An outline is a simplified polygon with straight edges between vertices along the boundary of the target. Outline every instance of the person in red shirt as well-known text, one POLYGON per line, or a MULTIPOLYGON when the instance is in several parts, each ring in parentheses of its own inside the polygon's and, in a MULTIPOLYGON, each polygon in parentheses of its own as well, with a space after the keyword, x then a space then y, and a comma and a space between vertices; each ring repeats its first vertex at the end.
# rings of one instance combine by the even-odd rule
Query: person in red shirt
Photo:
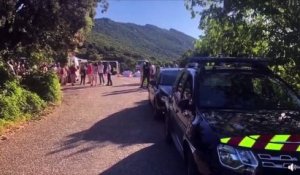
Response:
POLYGON ((92 87, 93 85, 93 80, 94 82, 93 77, 94 77, 93 74, 93 67, 92 63, 89 63, 87 67, 87 73, 89 81, 89 84, 90 82, 92 87))

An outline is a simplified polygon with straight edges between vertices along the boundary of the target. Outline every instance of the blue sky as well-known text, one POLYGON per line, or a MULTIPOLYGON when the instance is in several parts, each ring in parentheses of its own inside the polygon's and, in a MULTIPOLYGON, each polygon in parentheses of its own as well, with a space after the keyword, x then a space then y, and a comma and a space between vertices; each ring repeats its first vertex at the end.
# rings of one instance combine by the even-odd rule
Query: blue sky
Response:
POLYGON ((201 33, 198 27, 200 17, 196 17, 195 19, 191 19, 190 11, 187 11, 184 5, 184 0, 108 0, 109 4, 109 8, 107 12, 103 14, 100 9, 97 9, 97 13, 96 18, 109 18, 115 21, 120 22, 127 22, 139 24, 139 25, 152 24, 162 28, 168 29, 172 28, 178 30, 191 36, 197 38, 201 33))

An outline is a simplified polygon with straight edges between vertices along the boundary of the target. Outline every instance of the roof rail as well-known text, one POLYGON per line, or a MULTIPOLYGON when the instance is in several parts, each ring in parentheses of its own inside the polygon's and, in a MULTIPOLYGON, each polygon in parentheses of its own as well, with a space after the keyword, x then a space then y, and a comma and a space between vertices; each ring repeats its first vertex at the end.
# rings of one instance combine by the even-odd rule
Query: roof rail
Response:
POLYGON ((204 67, 207 63, 213 63, 216 65, 228 64, 230 63, 236 65, 242 64, 246 64, 254 68, 264 69, 264 70, 268 69, 267 66, 269 62, 269 60, 265 58, 257 58, 237 57, 192 57, 188 59, 188 63, 186 67, 191 68, 200 68, 204 67))
POLYGON ((192 57, 188 59, 188 63, 196 62, 196 63, 213 62, 228 62, 226 63, 234 62, 239 63, 237 62, 244 63, 249 63, 256 62, 267 63, 269 62, 268 58, 258 57, 251 57, 253 58, 245 57, 192 57))

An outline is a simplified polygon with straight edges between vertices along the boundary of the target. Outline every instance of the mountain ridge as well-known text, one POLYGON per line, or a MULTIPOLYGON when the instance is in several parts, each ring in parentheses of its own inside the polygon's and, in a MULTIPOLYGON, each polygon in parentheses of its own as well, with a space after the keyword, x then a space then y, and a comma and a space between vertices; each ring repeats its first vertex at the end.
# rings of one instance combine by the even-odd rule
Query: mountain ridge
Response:
POLYGON ((187 51, 193 48, 196 39, 182 32, 172 28, 168 29, 164 29, 151 24, 140 25, 132 23, 116 22, 108 18, 99 18, 95 19, 94 26, 84 45, 80 50, 81 57, 86 57, 92 60, 100 59, 100 58, 112 60, 113 59, 131 65, 135 64, 133 62, 139 59, 147 59, 158 62, 174 61, 178 59, 187 51))
POLYGON ((192 36, 185 33, 181 31, 174 28, 170 28, 168 29, 154 25, 155 24, 138 24, 130 22, 125 22, 115 21, 109 18, 105 18, 105 17, 103 18, 96 18, 95 21, 99 20, 103 20, 117 23, 124 24, 134 25, 143 27, 147 27, 147 26, 160 29, 168 31, 174 31, 182 34, 188 37, 190 37, 194 39, 195 40, 197 39, 193 37, 192 36))

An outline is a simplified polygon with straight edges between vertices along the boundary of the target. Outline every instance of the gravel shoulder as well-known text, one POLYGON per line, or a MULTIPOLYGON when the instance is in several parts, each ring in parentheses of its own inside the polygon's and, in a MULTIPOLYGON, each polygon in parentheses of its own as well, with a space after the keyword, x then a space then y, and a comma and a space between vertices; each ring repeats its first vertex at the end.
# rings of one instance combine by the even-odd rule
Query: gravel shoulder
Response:
POLYGON ((64 90, 64 99, 61 106, 55 109, 55 111, 40 121, 31 122, 22 129, 10 136, 4 141, 0 141, 0 175, 32 175, 55 174, 59 175, 68 174, 78 174, 87 175, 91 174, 110 175, 180 175, 184 174, 183 162, 173 146, 165 145, 163 134, 163 122, 153 121, 151 108, 147 101, 148 95, 146 90, 138 88, 139 78, 133 78, 113 77, 114 87, 100 86, 94 87, 84 86, 67 86, 64 90))

